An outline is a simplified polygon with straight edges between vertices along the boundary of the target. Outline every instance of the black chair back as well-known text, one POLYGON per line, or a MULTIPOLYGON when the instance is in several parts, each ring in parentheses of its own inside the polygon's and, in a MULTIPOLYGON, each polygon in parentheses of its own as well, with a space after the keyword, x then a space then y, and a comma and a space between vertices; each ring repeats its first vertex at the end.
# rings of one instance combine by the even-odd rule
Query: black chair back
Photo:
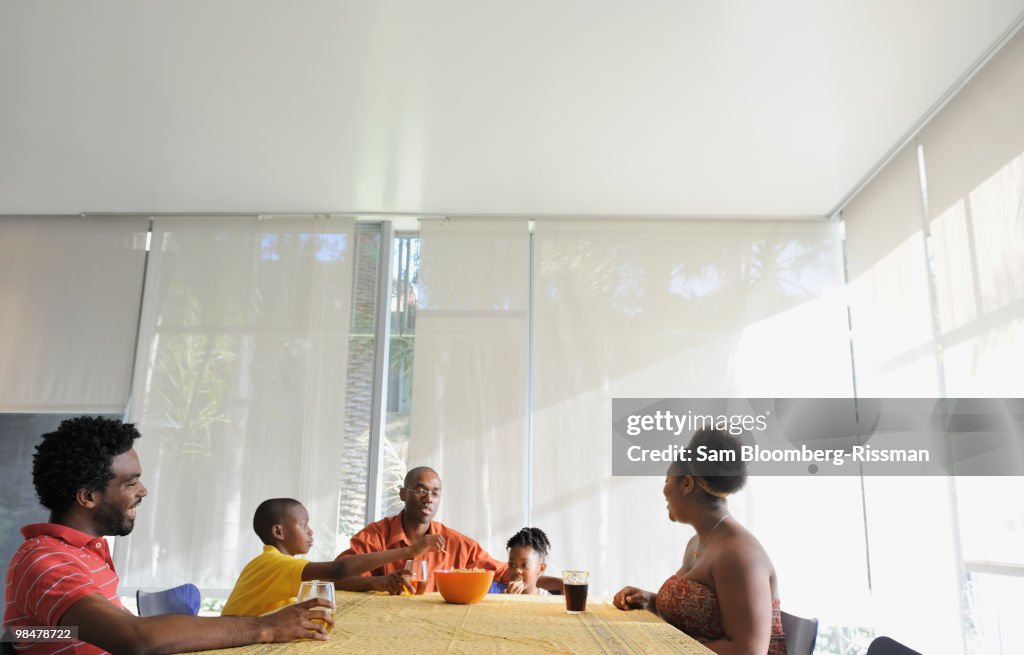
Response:
POLYGON ((807 619, 782 611, 781 620, 786 642, 787 655, 812 655, 816 641, 816 637, 818 629, 818 622, 816 618, 807 619))
POLYGON ((867 655, 922 655, 922 654, 888 637, 882 636, 876 638, 870 643, 867 651, 867 655))

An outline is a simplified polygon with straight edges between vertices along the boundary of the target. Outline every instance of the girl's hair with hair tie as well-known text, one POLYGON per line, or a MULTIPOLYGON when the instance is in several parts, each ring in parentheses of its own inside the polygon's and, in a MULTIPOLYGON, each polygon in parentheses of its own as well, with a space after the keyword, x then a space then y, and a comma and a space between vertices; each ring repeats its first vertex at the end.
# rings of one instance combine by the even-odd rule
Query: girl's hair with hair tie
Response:
POLYGON ((528 546, 538 553, 542 557, 547 557, 551 546, 548 538, 544 532, 539 528, 531 527, 524 527, 509 539, 506 546, 507 549, 528 546))

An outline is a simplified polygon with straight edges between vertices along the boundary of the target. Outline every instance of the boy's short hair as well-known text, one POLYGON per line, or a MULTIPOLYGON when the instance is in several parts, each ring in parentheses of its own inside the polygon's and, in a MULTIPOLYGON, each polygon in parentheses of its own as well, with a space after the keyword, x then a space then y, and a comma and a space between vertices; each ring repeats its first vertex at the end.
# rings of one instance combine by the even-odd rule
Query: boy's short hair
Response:
POLYGON ((264 545, 274 545, 275 541, 272 535, 273 526, 281 523, 290 509, 297 505, 301 505, 300 501, 290 498, 274 498, 263 501, 257 508, 253 518, 253 529, 264 545))
POLYGON ((551 546, 547 536, 540 528, 530 527, 524 527, 517 533, 510 538, 507 543, 506 548, 510 550, 515 547, 529 547, 538 553, 541 559, 546 558, 551 546))

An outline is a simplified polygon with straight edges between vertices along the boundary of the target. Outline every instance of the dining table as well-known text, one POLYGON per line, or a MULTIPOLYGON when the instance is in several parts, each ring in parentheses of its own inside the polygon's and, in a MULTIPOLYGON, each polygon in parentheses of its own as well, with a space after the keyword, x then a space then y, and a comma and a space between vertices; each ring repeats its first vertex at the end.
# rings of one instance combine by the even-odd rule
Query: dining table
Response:
POLYGON ((477 655, 494 653, 503 655, 534 654, 567 655, 571 654, 632 655, 708 655, 712 651, 647 610, 622 611, 612 605, 609 598, 590 598, 583 613, 568 614, 563 596, 541 596, 491 594, 479 603, 464 605, 446 603, 438 593, 431 593, 415 596, 396 596, 338 591, 335 604, 335 624, 328 641, 311 640, 274 644, 263 644, 207 651, 203 655, 302 655, 308 653, 327 655, 350 653, 365 655, 403 655, 444 654, 477 655))

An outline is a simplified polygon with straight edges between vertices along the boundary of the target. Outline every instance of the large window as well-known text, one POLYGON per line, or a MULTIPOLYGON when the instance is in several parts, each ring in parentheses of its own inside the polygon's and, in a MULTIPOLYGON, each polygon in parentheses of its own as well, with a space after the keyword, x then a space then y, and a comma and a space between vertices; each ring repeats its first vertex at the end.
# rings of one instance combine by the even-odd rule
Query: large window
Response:
MULTIPOLYGON (((271 496, 296 496, 310 508, 318 543, 310 558, 333 558, 365 522, 397 511, 397 489, 407 468, 425 463, 440 470, 447 488, 440 518, 502 557, 504 540, 525 523, 543 527, 555 543, 551 567, 580 566, 596 570, 595 593, 610 593, 626 583, 655 588, 676 566, 689 529, 664 522, 658 478, 611 478, 607 457, 611 398, 618 396, 837 396, 860 395, 1021 395, 1013 367, 1020 345, 1022 270, 1012 248, 1024 228, 1020 151, 954 193, 928 194, 923 172, 951 144, 922 142, 904 152, 845 212, 847 284, 843 285, 842 225, 832 222, 609 221, 496 219, 423 220, 419 232, 391 236, 386 225, 329 217, 154 218, 144 289, 130 414, 145 436, 138 445, 151 496, 132 536, 114 547, 124 592, 196 582, 209 594, 225 596, 243 564, 260 549, 250 527, 254 505, 271 496), (387 379, 379 452, 374 449, 374 397, 382 393, 387 379), (379 502, 368 502, 370 470, 381 471, 379 502), (382 365, 380 347, 385 333, 390 357, 382 365), (852 319, 852 361, 845 289, 852 319)), ((733 512, 764 542, 778 569, 785 609, 822 618, 819 653, 862 654, 873 633, 890 633, 923 650, 1010 653, 1021 649, 1022 635, 1013 614, 1024 564, 1024 513, 1004 501, 1024 494, 1023 479, 760 479, 732 501, 733 512)), ((130 268, 142 284, 142 253, 129 254, 130 268)), ((115 238, 122 252, 146 240, 115 238)))
POLYGON ((348 369, 357 241, 352 219, 286 217, 282 218, 156 218, 147 274, 130 417, 144 434, 137 447, 153 494, 131 537, 116 544, 115 555, 125 588, 167 588, 188 580, 213 593, 229 591, 243 565, 262 548, 250 525, 254 509, 266 497, 295 497, 308 507, 317 539, 309 557, 328 560, 338 553, 339 487, 344 455, 352 453, 346 438, 348 369))
MULTIPOLYGON (((548 531, 556 546, 551 566, 582 566, 601 571, 593 586, 607 594, 628 583, 656 588, 676 567, 687 530, 664 521, 659 478, 611 478, 608 439, 611 397, 641 395, 849 395, 852 391, 838 226, 834 224, 761 223, 537 221, 532 233, 526 221, 462 220, 424 221, 420 238, 401 236, 394 240, 390 398, 385 466, 396 464, 394 486, 408 465, 431 464, 445 479, 444 521, 474 536, 500 557, 505 539, 527 521, 548 531)), ((757 505, 745 496, 736 499, 736 512, 772 544, 786 575, 787 606, 842 624, 868 624, 867 618, 848 618, 843 612, 867 597, 864 532, 859 480, 755 480, 757 505), (774 509, 801 494, 821 501, 817 521, 798 536, 808 547, 793 550, 794 530, 774 509), (830 567, 838 557, 848 564, 831 576, 843 590, 822 606, 817 571, 830 567)), ((385 485, 387 514, 396 511, 394 490, 385 485)))
POLYGON ((378 224, 356 224, 354 231, 354 262, 352 278, 350 332, 346 378, 344 426, 339 494, 338 534, 337 547, 339 551, 347 546, 348 539, 365 525, 367 497, 369 490, 367 473, 370 465, 370 435, 372 427, 372 400, 375 390, 376 327, 379 320, 378 301, 378 287, 381 283, 380 276, 381 230, 378 224))
MULTIPOLYGON (((1024 110, 1021 76, 1024 65, 1024 36, 1018 34, 845 209, 857 386, 861 396, 1021 397, 1024 388, 1017 364, 1024 356, 1024 262, 1020 255, 1024 229, 1024 134, 1019 117, 1024 110)), ((873 587, 879 629, 907 635, 908 644, 923 652, 1016 653, 1024 649, 1019 619, 1019 581, 1024 571, 1024 514, 1015 500, 1024 494, 1024 478, 961 477, 941 480, 866 480, 873 587), (907 590, 918 591, 911 602, 907 590)))
POLYGON ((392 515, 402 508, 397 492, 410 465, 408 458, 411 423, 416 324, 419 290, 420 241, 418 233, 397 234, 393 241, 391 272, 390 329, 386 418, 382 447, 382 483, 381 506, 378 516, 392 515))

